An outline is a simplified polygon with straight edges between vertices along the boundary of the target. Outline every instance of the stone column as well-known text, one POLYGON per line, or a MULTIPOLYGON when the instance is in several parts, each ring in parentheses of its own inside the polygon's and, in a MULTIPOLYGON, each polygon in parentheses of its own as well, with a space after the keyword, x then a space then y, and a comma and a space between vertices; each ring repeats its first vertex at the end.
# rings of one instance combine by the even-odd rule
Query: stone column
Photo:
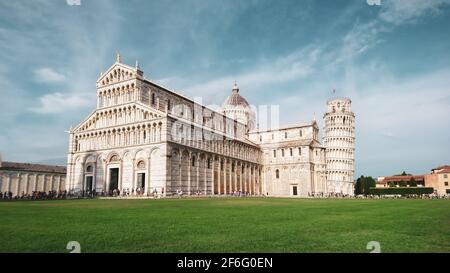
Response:
POLYGON ((20 188, 21 178, 21 173, 17 173, 17 180, 15 192, 16 194, 14 195, 19 196, 20 192, 19 193, 20 188))
POLYGON ((213 156, 211 159, 211 194, 214 195, 215 195, 215 185, 214 176, 215 164, 215 160, 213 156))
POLYGON ((118 179, 119 179, 118 183, 118 187, 120 191, 120 194, 122 194, 123 189, 122 185, 123 173, 123 160, 125 159, 120 159, 119 177, 118 179))
POLYGON ((7 178, 7 192, 10 192, 11 190, 11 174, 8 173, 6 174, 7 178))
POLYGON ((207 189, 208 189, 207 185, 208 185, 207 175, 208 165, 208 158, 209 157, 205 156, 204 167, 203 165, 204 171, 204 180, 203 178, 204 184, 204 192, 206 196, 208 193, 207 189))
POLYGON ((232 191, 233 185, 232 176, 233 166, 232 168, 233 163, 230 159, 229 164, 229 168, 228 179, 229 183, 228 192, 231 193, 232 191))
POLYGON ((108 175, 108 171, 106 161, 105 159, 103 163, 103 190, 105 193, 106 195, 108 192, 107 183, 108 175))
POLYGON ((226 196, 227 193, 227 180, 226 176, 227 170, 227 159, 224 159, 223 170, 223 191, 226 196))
POLYGON ((199 187, 201 186, 199 184, 200 178, 199 168, 200 164, 200 155, 197 155, 196 158, 195 166, 196 176, 196 191, 200 189, 199 187))
POLYGON ((25 182, 25 191, 24 189, 25 194, 26 194, 30 193, 28 192, 29 184, 29 174, 27 174, 29 173, 25 174, 26 179, 25 182))
POLYGON ((38 174, 34 174, 33 189, 33 191, 37 191, 38 179, 38 174))
POLYGON ((190 153, 188 156, 188 190, 187 194, 190 195, 191 195, 191 175, 192 167, 191 169, 192 161, 192 156, 190 153))
POLYGON ((237 175, 238 169, 237 165, 237 161, 235 161, 234 164, 234 190, 237 191, 238 191, 238 186, 237 175))
POLYGON ((151 152, 147 159, 148 162, 147 167, 147 177, 145 183, 145 195, 148 196, 150 191, 151 183, 151 174, 152 176, 151 169, 151 161, 152 157, 151 152))
MULTIPOLYGON (((136 160, 134 157, 132 160, 132 169, 131 186, 130 193, 131 195, 132 189, 136 189, 136 187, 135 182, 136 184, 135 177, 136 176, 135 169, 136 160)), ((148 161, 147 165, 150 165, 150 161, 148 161)), ((148 172, 147 176, 151 175, 148 172)))
POLYGON ((46 192, 46 177, 47 177, 44 173, 43 177, 43 181, 42 190, 44 192, 46 192))
POLYGON ((243 171, 242 173, 243 168, 243 164, 244 163, 240 162, 240 166, 239 171, 240 172, 239 177, 239 192, 240 190, 242 193, 243 189, 242 191, 243 187, 242 189, 242 183, 243 171))
POLYGON ((51 187, 50 191, 53 191, 54 189, 54 175, 52 175, 51 178, 51 187))
POLYGON ((222 161, 220 157, 218 159, 218 177, 217 175, 218 179, 218 195, 221 195, 222 192, 221 187, 222 181, 221 183, 222 177, 221 171, 222 161))

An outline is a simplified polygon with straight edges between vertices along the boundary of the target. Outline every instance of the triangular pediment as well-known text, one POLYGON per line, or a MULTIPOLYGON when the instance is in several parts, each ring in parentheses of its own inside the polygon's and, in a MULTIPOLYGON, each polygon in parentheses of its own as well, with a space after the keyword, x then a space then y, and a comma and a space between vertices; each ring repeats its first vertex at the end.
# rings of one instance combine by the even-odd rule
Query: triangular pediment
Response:
POLYGON ((101 74, 97 81, 97 86, 99 87, 104 86, 118 82, 126 80, 130 80, 138 78, 139 79, 143 79, 143 72, 138 68, 127 65, 119 62, 115 62, 107 71, 101 74))
MULTIPOLYGON (((75 128, 74 127, 73 132, 78 133, 97 129, 101 129, 105 127, 118 126, 123 126, 127 124, 120 122, 118 124, 114 124, 102 123, 101 118, 105 115, 113 115, 117 113, 121 115, 125 114, 128 110, 136 110, 144 112, 144 120, 150 120, 160 118, 165 114, 139 103, 128 103, 130 104, 121 105, 107 108, 97 109, 94 111, 83 121, 75 128)), ((138 122, 138 120, 130 122, 138 122)))

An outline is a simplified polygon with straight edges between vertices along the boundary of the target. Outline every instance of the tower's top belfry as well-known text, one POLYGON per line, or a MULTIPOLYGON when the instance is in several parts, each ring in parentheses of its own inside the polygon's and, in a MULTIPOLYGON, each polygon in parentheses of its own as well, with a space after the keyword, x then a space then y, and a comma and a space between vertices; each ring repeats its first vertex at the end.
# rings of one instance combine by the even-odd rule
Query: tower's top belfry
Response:
POLYGON ((342 113, 353 114, 351 110, 351 105, 352 101, 348 98, 342 97, 335 97, 337 98, 332 98, 327 101, 327 110, 326 114, 330 114, 334 113, 337 114, 342 113))

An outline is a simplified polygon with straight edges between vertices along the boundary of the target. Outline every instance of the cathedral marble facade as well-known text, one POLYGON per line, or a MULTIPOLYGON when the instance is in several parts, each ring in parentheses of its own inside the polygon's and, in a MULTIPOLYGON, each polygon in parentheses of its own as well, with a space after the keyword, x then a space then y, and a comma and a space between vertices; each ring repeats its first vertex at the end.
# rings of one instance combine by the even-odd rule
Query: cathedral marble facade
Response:
MULTIPOLYGON (((70 130, 66 188, 71 192, 94 191, 108 193, 116 189, 136 194, 148 195, 155 192, 165 196, 173 195, 180 191, 189 195, 196 194, 217 195, 243 192, 253 195, 266 194, 276 196, 305 196, 313 192, 331 192, 353 193, 353 189, 335 185, 334 181, 327 180, 327 148, 320 144, 318 127, 316 121, 298 126, 260 132, 256 127, 255 115, 247 101, 240 94, 236 83, 220 112, 210 109, 145 78, 138 65, 133 67, 122 63, 119 55, 116 61, 97 81, 97 108, 76 127, 70 130)), ((350 169, 345 181, 354 181, 350 169)))

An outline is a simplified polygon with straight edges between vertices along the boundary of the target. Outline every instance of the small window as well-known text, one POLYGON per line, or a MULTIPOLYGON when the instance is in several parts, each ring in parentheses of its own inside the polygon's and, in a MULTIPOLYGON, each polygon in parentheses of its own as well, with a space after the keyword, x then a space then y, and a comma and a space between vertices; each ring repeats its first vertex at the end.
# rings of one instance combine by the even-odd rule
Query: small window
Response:
POLYGON ((210 169, 211 169, 211 159, 208 159, 207 162, 207 168, 210 169))
POLYGON ((170 112, 171 109, 171 103, 170 98, 167 103, 167 107, 170 112))
POLYGON ((302 137, 302 130, 300 130, 299 133, 300 137, 302 137))
POLYGON ((260 142, 262 142, 262 136, 260 136, 260 142))
POLYGON ((156 102, 155 93, 152 93, 151 98, 151 104, 155 105, 156 102))
POLYGON ((448 182, 445 182, 444 185, 447 186, 448 186, 448 182))
POLYGON ((444 174, 444 178, 448 178, 448 175, 446 174, 444 174))
POLYGON ((276 150, 273 150, 273 157, 276 158, 276 150))
POLYGON ((196 161, 195 155, 192 159, 192 164, 191 162, 193 168, 194 166, 195 168, 195 159, 196 161))
POLYGON ((300 148, 299 146, 298 151, 299 156, 301 156, 302 152, 301 146, 300 148))
POLYGON ((286 156, 285 155, 285 152, 283 148, 281 151, 282 153, 282 157, 286 156))
POLYGON ((288 133, 286 131, 285 133, 285 139, 289 138, 288 137, 288 133))
POLYGON ((272 140, 274 140, 274 134, 272 134, 271 138, 272 136, 272 140))
POLYGON ((279 171, 277 168, 276 173, 276 179, 279 179, 279 171))
POLYGON ((292 158, 293 154, 293 150, 294 149, 290 148, 290 155, 292 158))
POLYGON ((86 168, 86 172, 88 172, 89 173, 93 171, 93 169, 92 165, 90 165, 86 168))
POLYGON ((141 160, 141 161, 138 162, 137 167, 139 169, 145 169, 145 162, 141 160))

